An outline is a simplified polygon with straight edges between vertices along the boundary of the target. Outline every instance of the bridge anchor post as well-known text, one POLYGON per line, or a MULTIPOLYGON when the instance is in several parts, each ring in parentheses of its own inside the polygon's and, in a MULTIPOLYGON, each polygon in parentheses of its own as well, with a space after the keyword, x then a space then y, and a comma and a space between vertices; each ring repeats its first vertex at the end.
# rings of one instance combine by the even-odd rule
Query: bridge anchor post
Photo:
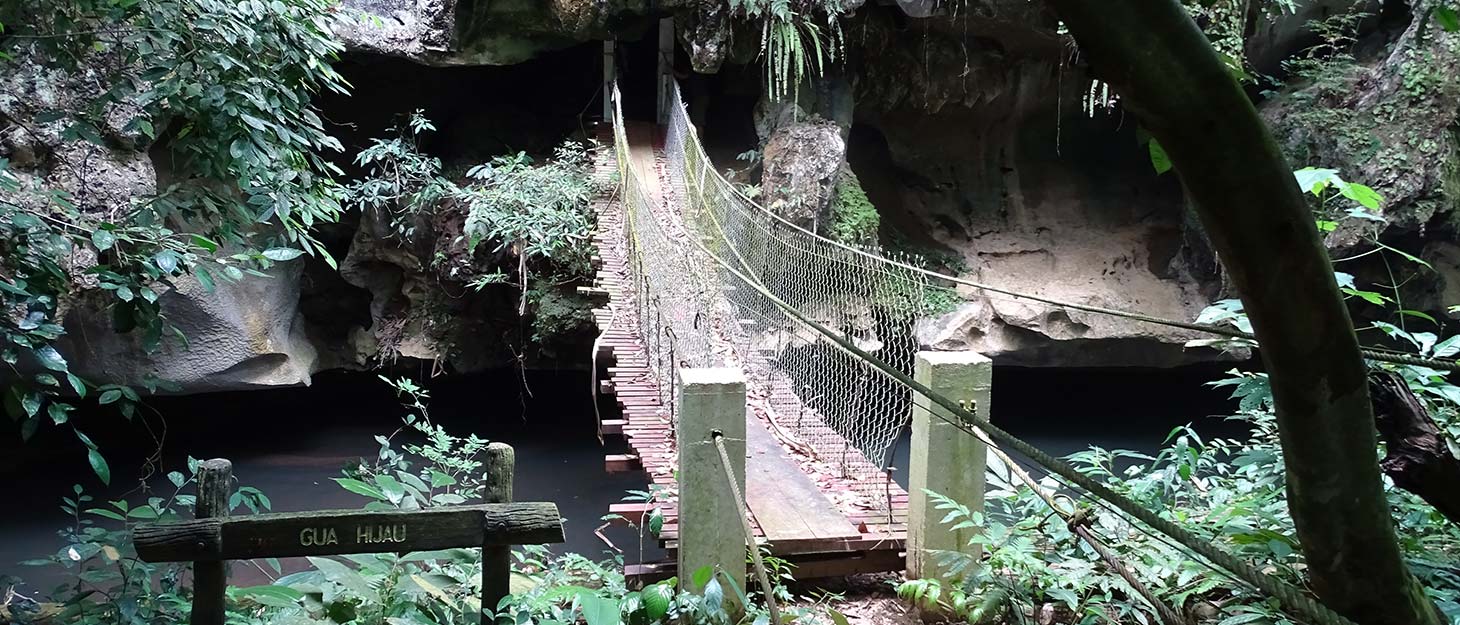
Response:
MULTIPOLYGON (((946 496, 978 512, 983 510, 987 448, 982 442, 945 420, 958 418, 915 393, 912 410, 909 468, 909 504, 907 532, 907 578, 912 579, 934 578, 946 580, 946 572, 937 563, 935 551, 956 551, 966 553, 977 559, 981 554, 981 547, 967 543, 982 528, 965 528, 955 531, 940 522, 945 513, 933 509, 927 490, 946 496)), ((914 371, 915 380, 947 398, 963 403, 977 414, 987 417, 991 398, 992 360, 974 352, 940 352, 924 351, 917 354, 914 371)))
POLYGON ((688 591, 701 591, 694 582, 695 573, 705 567, 724 572, 744 588, 747 552, 740 516, 744 514, 745 502, 734 497, 713 438, 715 431, 721 433, 737 484, 745 484, 746 432, 746 400, 745 379, 740 370, 732 368, 689 368, 681 370, 678 381, 679 401, 677 426, 679 485, 679 529, 678 566, 679 576, 688 591))

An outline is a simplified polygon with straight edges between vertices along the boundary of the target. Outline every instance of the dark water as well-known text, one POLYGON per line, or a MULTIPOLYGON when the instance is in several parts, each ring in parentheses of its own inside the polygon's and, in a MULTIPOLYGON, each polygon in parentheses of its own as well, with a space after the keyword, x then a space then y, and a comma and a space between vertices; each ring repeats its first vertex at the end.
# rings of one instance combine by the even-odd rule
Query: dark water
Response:
MULTIPOLYGON (((1222 419, 1237 407, 1228 390, 1210 388, 1206 383, 1222 379, 1232 363, 1161 369, 1133 368, 1080 368, 1046 369, 1011 367, 994 367, 991 419, 997 426, 1051 454, 1063 456, 1098 446, 1108 449, 1126 449, 1154 455, 1173 428, 1190 424, 1204 437, 1245 437, 1246 426, 1222 419)), ((907 466, 909 437, 905 431, 892 454, 893 467, 907 466)), ((899 470, 894 475, 900 485, 907 488, 907 472, 899 470)), ((1043 473, 1021 458, 1015 458, 1037 473, 1043 473)))
MULTIPOLYGON (((186 470, 185 457, 231 459, 238 484, 261 489, 279 512, 360 507, 367 501, 329 481, 359 457, 374 458, 380 448, 373 436, 389 434, 399 428, 404 411, 391 389, 372 374, 319 375, 312 387, 154 399, 145 423, 163 439, 163 469, 147 483, 158 494, 171 494, 172 487, 163 476, 170 470, 186 470)), ((599 556, 610 548, 593 533, 611 503, 619 501, 628 489, 643 489, 645 476, 634 473, 605 474, 603 456, 621 450, 598 444, 586 372, 530 374, 525 395, 517 372, 500 372, 429 382, 431 419, 459 437, 469 434, 514 445, 517 461, 515 496, 520 501, 555 501, 566 520, 567 543, 554 548, 599 556)), ((12 430, 0 435, 0 483, 4 483, 6 504, 0 511, 0 576, 17 576, 28 583, 21 592, 44 592, 66 578, 60 568, 19 566, 17 562, 55 553, 65 545, 55 532, 72 521, 58 506, 77 482, 99 501, 124 498, 140 502, 142 451, 157 448, 141 419, 129 424, 116 415, 82 415, 75 420, 101 446, 112 466, 113 484, 105 488, 87 468, 84 450, 69 429, 45 427, 26 445, 12 430)), ((622 527, 604 533, 627 551, 630 563, 638 558, 637 535, 622 527)), ((254 567, 240 564, 233 567, 234 584, 264 583, 267 578, 254 567)))
MULTIPOLYGON (((155 449, 154 434, 162 439, 162 470, 147 482, 156 491, 172 492, 163 474, 184 467, 185 456, 230 458, 239 484, 257 487, 271 498, 275 512, 359 507, 366 501, 331 482, 341 468, 362 457, 373 458, 380 447, 373 437, 399 428, 403 411, 393 391, 372 374, 319 375, 313 387, 153 399, 146 417, 129 424, 113 414, 79 414, 74 421, 100 443, 112 465, 113 485, 104 488, 85 466, 84 449, 67 428, 45 427, 27 444, 19 443, 13 430, 0 434, 0 477, 7 505, 0 509, 0 577, 11 575, 27 581, 21 592, 41 594, 66 578, 59 568, 18 567, 17 562, 57 552, 64 544, 54 531, 71 521, 58 504, 80 482, 97 500, 126 498, 138 502, 143 452, 155 449)), ((604 473, 603 454, 623 452, 612 440, 603 448, 595 436, 588 375, 582 372, 536 372, 528 377, 526 394, 517 373, 508 371, 429 381, 431 418, 457 435, 472 434, 513 444, 517 453, 516 499, 556 502, 567 521, 567 542, 556 549, 608 557, 609 547, 593 532, 610 505, 646 483, 643 473, 604 473)), ((1206 435, 1238 435, 1242 429, 1204 416, 1225 414, 1231 407, 1224 391, 1206 388, 1227 366, 1165 370, 996 368, 992 411, 994 422, 1049 452, 1064 455, 1094 445, 1154 452, 1174 426, 1194 423, 1206 435)), ((604 531, 632 563, 638 560, 638 535, 624 527, 604 531)), ((232 568, 234 584, 266 583, 267 578, 255 568, 240 563, 232 568)), ((893 457, 893 466, 906 465, 905 435, 893 457)), ((604 419, 616 416, 609 402, 604 401, 604 419)), ((906 486, 906 471, 897 471, 897 479, 906 486)), ((646 559, 663 557, 656 549, 646 559)))

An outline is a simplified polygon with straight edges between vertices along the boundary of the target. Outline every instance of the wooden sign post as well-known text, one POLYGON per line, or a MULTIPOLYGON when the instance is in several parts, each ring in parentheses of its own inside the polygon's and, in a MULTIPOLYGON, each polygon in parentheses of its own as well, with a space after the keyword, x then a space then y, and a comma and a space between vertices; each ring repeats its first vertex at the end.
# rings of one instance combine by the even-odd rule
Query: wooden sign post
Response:
POLYGON ((556 505, 550 502, 511 503, 512 449, 499 443, 489 450, 488 468, 502 474, 490 478, 488 500, 504 502, 415 510, 366 511, 342 510, 264 514, 233 518, 227 516, 232 465, 223 459, 204 462, 199 470, 198 517, 190 521, 138 525, 132 532, 138 558, 147 562, 194 562, 194 600, 191 625, 223 625, 226 578, 222 567, 225 560, 392 552, 401 553, 464 547, 483 547, 483 623, 488 623, 502 597, 506 596, 510 577, 510 546, 564 542, 563 524, 556 505))

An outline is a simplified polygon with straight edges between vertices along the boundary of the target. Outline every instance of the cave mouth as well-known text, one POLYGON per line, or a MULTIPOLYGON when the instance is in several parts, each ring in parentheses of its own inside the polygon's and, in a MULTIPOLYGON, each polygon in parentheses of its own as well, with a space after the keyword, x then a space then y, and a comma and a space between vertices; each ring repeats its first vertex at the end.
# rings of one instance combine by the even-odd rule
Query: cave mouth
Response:
POLYGON ((374 138, 393 136, 392 128, 402 125, 407 115, 419 109, 438 129, 422 137, 421 149, 448 164, 476 165, 504 153, 523 151, 533 155, 546 154, 564 139, 592 137, 591 123, 602 116, 602 45, 594 42, 542 54, 526 62, 503 66, 426 66, 407 60, 368 54, 345 54, 335 67, 352 86, 349 95, 325 94, 318 103, 327 130, 338 138, 346 149, 338 158, 348 174, 355 154, 374 138))
MULTIPOLYGON (((606 473, 603 455, 628 451, 611 438, 606 446, 598 440, 593 401, 599 401, 605 420, 618 417, 612 401, 591 393, 589 372, 500 369, 471 374, 431 378, 426 364, 419 370, 319 373, 312 386, 149 398, 133 420, 125 420, 105 407, 87 406, 71 418, 96 442, 111 466, 112 484, 104 487, 90 471, 80 442, 64 428, 41 428, 28 443, 13 435, 0 438, 0 464, 5 474, 28 476, 9 483, 12 499, 37 504, 27 513, 0 518, 0 577, 15 576, 27 583, 27 591, 45 593, 73 574, 58 567, 17 566, 18 562, 52 555, 67 544, 55 532, 74 523, 57 505, 79 483, 96 502, 142 499, 138 488, 144 478, 152 496, 168 496, 175 490, 165 475, 173 470, 187 473, 187 458, 226 458, 232 461, 238 486, 255 486, 270 498, 275 512, 361 508, 368 500, 333 483, 344 467, 375 460, 381 447, 376 438, 400 431, 407 410, 392 388, 378 377, 411 377, 427 389, 430 420, 455 436, 506 442, 516 449, 515 496, 520 501, 555 501, 566 520, 567 543, 552 548, 607 559, 609 546, 593 533, 600 517, 630 489, 642 489, 648 478, 640 472, 606 473), (162 439, 158 469, 148 477, 143 466, 157 446, 162 439)), ((235 565, 233 584, 270 583, 256 567, 235 565)), ((635 544, 637 534, 621 526, 603 532, 618 545, 635 544)), ((421 434, 407 431, 396 434, 393 447, 425 441, 421 434)), ((284 562, 286 572, 306 566, 301 560, 284 562)))

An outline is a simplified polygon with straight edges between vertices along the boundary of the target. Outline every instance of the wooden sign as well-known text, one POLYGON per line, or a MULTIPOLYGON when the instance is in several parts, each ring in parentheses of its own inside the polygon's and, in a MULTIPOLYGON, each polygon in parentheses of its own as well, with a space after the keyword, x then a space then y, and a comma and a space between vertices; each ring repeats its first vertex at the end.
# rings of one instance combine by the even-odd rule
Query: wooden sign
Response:
POLYGON ((510 446, 495 442, 486 448, 484 497, 490 504, 416 510, 367 511, 343 510, 265 514, 229 519, 227 502, 231 493, 231 463, 223 459, 208 460, 200 464, 198 477, 197 516, 195 520, 140 525, 133 529, 133 540, 139 559, 149 562, 194 561, 194 595, 191 625, 223 625, 225 618, 224 595, 226 580, 223 564, 225 560, 366 553, 400 553, 464 547, 483 548, 482 623, 487 623, 509 588, 511 545, 564 542, 562 520, 554 503, 511 503, 515 454, 510 446))
POLYGON ((370 511, 348 510, 266 514, 232 518, 212 518, 137 526, 133 535, 138 558, 150 562, 189 561, 203 562, 221 560, 435 550, 458 547, 556 543, 564 542, 561 519, 554 503, 520 503, 516 504, 490 504, 409 511, 370 511))

